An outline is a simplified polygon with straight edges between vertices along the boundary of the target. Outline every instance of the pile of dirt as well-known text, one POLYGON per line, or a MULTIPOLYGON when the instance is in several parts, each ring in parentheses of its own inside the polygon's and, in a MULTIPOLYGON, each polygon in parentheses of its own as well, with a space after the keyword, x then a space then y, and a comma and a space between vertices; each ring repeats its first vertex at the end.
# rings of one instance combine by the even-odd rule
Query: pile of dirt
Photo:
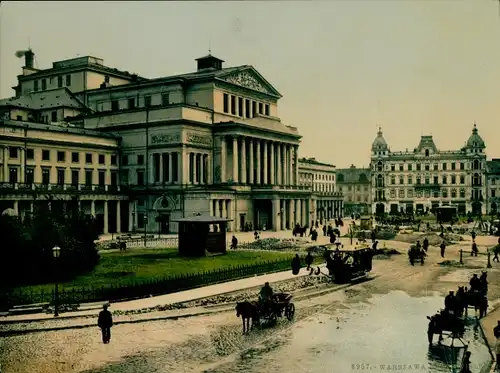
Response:
POLYGON ((308 243, 308 240, 304 238, 292 238, 288 239, 270 238, 266 238, 264 239, 260 239, 256 241, 246 244, 241 245, 241 248, 249 249, 262 250, 279 250, 292 249, 300 247, 308 243))
POLYGON ((421 244, 425 239, 426 237, 429 242, 429 245, 434 246, 439 246, 443 241, 447 246, 453 244, 458 241, 462 241, 463 240, 461 236, 454 234, 445 234, 444 239, 440 237, 438 233, 425 233, 423 234, 398 234, 395 239, 396 241, 405 242, 412 244, 414 244, 419 240, 421 244))
POLYGON ((439 266, 456 267, 463 267, 463 264, 459 264, 461 263, 455 260, 446 260, 437 264, 441 265, 439 266))

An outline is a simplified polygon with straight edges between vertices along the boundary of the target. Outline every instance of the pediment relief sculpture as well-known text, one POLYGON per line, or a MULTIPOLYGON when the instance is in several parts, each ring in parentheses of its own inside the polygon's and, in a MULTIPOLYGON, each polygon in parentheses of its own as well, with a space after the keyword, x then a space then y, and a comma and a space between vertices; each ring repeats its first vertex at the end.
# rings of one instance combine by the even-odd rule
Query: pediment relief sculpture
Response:
POLYGON ((271 94, 272 92, 254 76, 255 75, 248 71, 244 71, 239 73, 221 78, 227 82, 247 88, 260 92, 264 93, 271 94))

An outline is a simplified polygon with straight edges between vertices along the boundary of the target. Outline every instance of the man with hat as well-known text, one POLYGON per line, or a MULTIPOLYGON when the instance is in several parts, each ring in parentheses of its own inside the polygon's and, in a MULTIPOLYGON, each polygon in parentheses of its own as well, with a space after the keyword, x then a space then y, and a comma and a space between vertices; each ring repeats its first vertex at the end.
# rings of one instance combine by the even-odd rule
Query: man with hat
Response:
POLYGON ((109 304, 104 304, 103 306, 103 310, 99 313, 98 322, 98 326, 101 330, 102 334, 102 339, 104 344, 108 344, 110 340, 111 336, 110 330, 113 324, 112 315, 110 311, 108 310, 109 304))

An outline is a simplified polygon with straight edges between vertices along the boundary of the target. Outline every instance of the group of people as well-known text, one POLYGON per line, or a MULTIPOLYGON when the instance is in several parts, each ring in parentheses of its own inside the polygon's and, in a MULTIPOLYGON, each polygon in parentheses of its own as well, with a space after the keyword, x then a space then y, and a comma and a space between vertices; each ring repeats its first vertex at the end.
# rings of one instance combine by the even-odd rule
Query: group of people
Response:
POLYGON ((487 278, 487 272, 482 271, 480 278, 477 274, 473 274, 473 276, 469 282, 469 289, 463 287, 459 287, 459 289, 456 293, 450 290, 449 293, 445 298, 444 302, 445 308, 445 312, 453 313, 458 316, 461 316, 460 308, 458 303, 461 303, 467 294, 480 294, 486 297, 488 283, 487 278))

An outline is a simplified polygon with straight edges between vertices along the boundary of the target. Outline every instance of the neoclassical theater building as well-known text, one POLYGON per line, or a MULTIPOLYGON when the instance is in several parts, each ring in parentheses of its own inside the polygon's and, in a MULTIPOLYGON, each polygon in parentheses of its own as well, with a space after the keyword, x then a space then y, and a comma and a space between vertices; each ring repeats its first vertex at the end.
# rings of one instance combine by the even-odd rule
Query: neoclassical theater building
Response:
POLYGON ((175 219, 199 214, 231 218, 230 230, 241 230, 247 227, 271 230, 290 229, 295 223, 304 224, 317 219, 317 199, 323 199, 308 185, 300 185, 298 151, 301 137, 296 127, 284 124, 279 117, 277 104, 282 95, 252 66, 223 67, 224 61, 211 55, 196 59, 197 69, 191 73, 152 79, 148 79, 104 65, 103 60, 95 57, 82 57, 56 62, 48 69, 33 68, 33 51, 25 52, 25 65, 15 88, 15 97, 0 101, 0 140, 3 147, 0 201, 3 209, 12 208, 20 214, 31 209, 39 190, 45 194, 37 200, 50 200, 54 205, 71 200, 99 219, 104 233, 145 230, 149 232, 172 233, 178 231, 175 219))
POLYGON ((458 150, 439 150, 435 144, 432 136, 422 136, 416 148, 410 151, 391 151, 380 128, 372 145, 371 154, 372 193, 373 200, 372 207, 372 213, 419 212, 431 211, 435 207, 445 205, 456 205, 460 214, 469 212, 486 214, 487 203, 486 174, 487 170, 485 144, 474 123, 472 131, 464 146, 458 150))

